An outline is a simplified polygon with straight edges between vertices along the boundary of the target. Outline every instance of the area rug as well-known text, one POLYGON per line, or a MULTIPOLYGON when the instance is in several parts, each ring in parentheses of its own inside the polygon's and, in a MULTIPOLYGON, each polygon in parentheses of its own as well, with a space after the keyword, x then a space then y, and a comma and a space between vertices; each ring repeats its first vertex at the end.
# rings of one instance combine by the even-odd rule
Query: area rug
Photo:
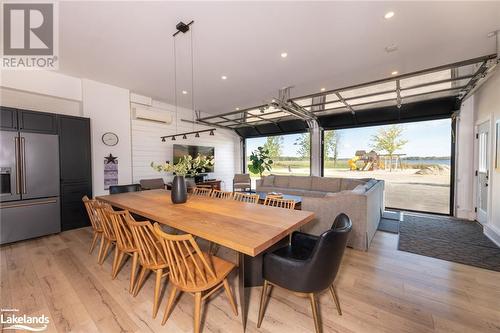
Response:
POLYGON ((498 247, 484 235, 482 226, 478 223, 447 217, 419 215, 413 215, 405 213, 404 220, 399 227, 399 240, 398 249, 404 251, 426 256, 455 262, 487 269, 496 271, 500 271, 500 248, 498 247))
POLYGON ((395 220, 391 219, 381 218, 377 229, 380 231, 398 234, 399 232, 399 228, 400 224, 399 220, 395 220))

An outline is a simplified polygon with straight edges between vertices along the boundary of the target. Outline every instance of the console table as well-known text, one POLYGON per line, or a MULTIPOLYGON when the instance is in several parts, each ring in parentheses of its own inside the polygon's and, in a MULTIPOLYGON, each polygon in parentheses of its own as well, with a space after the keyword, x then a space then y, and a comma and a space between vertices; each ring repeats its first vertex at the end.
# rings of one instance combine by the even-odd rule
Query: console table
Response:
POLYGON ((206 187, 211 187, 211 189, 221 190, 221 180, 206 180, 208 181, 198 182, 196 184, 197 186, 206 187))

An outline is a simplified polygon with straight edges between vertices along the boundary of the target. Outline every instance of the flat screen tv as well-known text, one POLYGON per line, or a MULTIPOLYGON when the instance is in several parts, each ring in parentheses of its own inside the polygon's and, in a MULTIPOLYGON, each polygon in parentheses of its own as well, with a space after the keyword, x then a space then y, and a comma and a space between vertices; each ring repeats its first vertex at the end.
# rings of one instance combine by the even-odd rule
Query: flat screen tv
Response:
MULTIPOLYGON (((213 147, 187 145, 174 144, 173 149, 173 160, 174 164, 177 163, 182 156, 189 155, 195 158, 200 154, 206 156, 215 156, 215 148, 213 147)), ((214 166, 205 169, 206 173, 214 172, 214 166)))

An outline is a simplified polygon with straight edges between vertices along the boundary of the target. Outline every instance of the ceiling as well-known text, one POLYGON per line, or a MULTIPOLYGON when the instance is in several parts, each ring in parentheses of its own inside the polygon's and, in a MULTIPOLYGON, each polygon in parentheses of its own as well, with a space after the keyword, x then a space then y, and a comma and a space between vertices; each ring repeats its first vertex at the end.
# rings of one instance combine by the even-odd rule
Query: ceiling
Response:
POLYGON ((495 39, 487 36, 489 32, 500 29, 500 2, 254 2, 71 2, 59 4, 60 44, 60 71, 67 74, 108 83, 173 104, 177 101, 180 106, 191 107, 194 100, 195 109, 214 114, 225 113, 269 102, 283 86, 293 86, 292 97, 319 92, 321 88, 333 89, 389 77, 394 70, 402 74, 495 53, 496 49, 495 39), (179 34, 176 38, 177 66, 174 66, 174 43, 172 35, 178 22, 195 20, 193 26, 194 88, 191 74, 191 33, 179 34), (387 11, 395 11, 395 16, 388 20, 383 17, 387 11), (397 44, 397 51, 387 53, 385 47, 397 44), (177 76, 177 95, 174 88, 175 71, 177 76), (286 59, 279 56, 283 52, 288 52, 286 59))

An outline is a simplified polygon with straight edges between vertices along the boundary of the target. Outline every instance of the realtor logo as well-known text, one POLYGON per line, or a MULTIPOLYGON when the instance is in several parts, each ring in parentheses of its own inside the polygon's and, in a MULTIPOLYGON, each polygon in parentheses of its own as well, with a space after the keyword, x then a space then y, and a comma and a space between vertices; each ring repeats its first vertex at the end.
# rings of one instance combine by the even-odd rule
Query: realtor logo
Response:
POLYGON ((2 5, 3 31, 3 47, 1 69, 57 69, 57 46, 56 3, 52 2, 31 2, 27 3, 15 2, 4 2, 2 5))

